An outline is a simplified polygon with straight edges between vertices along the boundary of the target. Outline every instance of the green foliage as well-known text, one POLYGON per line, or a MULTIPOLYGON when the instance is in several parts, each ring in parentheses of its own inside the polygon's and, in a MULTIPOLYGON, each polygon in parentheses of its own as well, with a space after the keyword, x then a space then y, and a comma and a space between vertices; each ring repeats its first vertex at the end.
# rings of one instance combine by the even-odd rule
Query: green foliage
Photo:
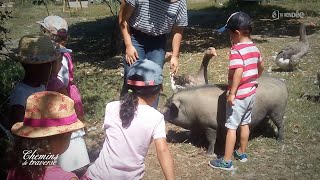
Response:
POLYGON ((7 60, 0 60, 0 103, 0 107, 6 100, 8 96, 9 96, 10 92, 14 86, 14 85, 18 80, 22 79, 23 72, 23 68, 21 67, 19 63, 15 62, 14 61, 10 59, 5 59, 7 60))
MULTIPOLYGON (((5 43, 8 42, 9 38, 8 40, 7 34, 9 33, 9 30, 4 26, 6 21, 8 21, 11 17, 12 19, 11 14, 13 12, 9 11, 5 10, 6 11, 0 11, 0 50, 6 49, 5 48, 5 43)), ((1 51, 0 54, 1 59, 2 59, 7 56, 6 54, 1 51)), ((1 3, 0 3, 1 6, 3 4, 1 3)))
MULTIPOLYGON (((11 13, 13 12, 6 10, 2 10, 4 11, 0 11, 0 64, 0 111, 1 113, 1 108, 7 98, 9 92, 12 87, 12 82, 13 82, 19 78, 22 73, 21 72, 21 68, 14 62, 8 59, 9 58, 8 51, 6 45, 6 43, 10 42, 10 40, 8 36, 9 31, 6 26, 5 27, 7 21, 8 21, 12 18, 11 13)), ((3 4, 1 3, 0 3, 1 6, 3 4)))

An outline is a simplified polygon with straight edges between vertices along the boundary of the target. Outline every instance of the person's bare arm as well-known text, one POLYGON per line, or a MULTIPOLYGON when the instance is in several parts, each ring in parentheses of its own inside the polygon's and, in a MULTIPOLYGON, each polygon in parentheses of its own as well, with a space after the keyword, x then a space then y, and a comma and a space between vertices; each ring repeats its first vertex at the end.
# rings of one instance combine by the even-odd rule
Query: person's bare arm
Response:
POLYGON ((132 5, 127 4, 125 0, 122 0, 121 3, 118 22, 119 22, 120 30, 122 34, 124 41, 124 42, 126 49, 126 59, 127 63, 132 64, 139 58, 136 50, 132 44, 131 38, 130 35, 130 28, 128 24, 128 21, 132 14, 134 10, 134 7, 130 6, 132 5))
POLYGON ((182 39, 184 28, 180 26, 174 26, 172 32, 173 32, 172 49, 172 55, 170 63, 170 68, 172 73, 176 74, 178 70, 179 63, 179 59, 180 47, 182 39))
POLYGON ((229 96, 228 94, 227 100, 229 104, 230 105, 232 106, 233 105, 233 101, 234 101, 237 90, 240 84, 241 79, 243 71, 243 68, 239 68, 235 69, 229 70, 229 74, 230 72, 233 78, 230 91, 229 92, 229 96))
POLYGON ((159 138, 154 141, 155 143, 157 154, 158 159, 160 163, 162 170, 166 179, 169 180, 173 180, 175 179, 174 172, 174 163, 171 155, 169 151, 169 149, 167 145, 166 138, 159 138))
POLYGON ((264 61, 260 61, 258 64, 258 76, 260 77, 261 76, 264 69, 264 61))
POLYGON ((10 122, 9 124, 10 128, 17 122, 22 122, 24 120, 25 108, 24 106, 20 105, 13 105, 10 107, 10 111, 9 118, 10 122))

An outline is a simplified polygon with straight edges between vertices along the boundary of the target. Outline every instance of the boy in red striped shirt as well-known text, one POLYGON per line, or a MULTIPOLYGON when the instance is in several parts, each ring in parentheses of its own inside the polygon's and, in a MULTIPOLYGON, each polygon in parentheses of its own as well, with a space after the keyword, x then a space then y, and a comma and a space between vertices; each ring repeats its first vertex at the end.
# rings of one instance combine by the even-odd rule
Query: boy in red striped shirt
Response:
POLYGON ((222 32, 226 29, 228 29, 232 45, 229 58, 228 91, 226 112, 227 120, 225 125, 228 129, 226 138, 225 153, 224 157, 216 160, 211 160, 208 164, 212 167, 226 170, 230 170, 234 169, 232 163, 232 154, 234 154, 235 159, 245 162, 248 160, 245 152, 247 147, 250 131, 248 124, 251 122, 251 113, 254 101, 255 101, 255 94, 257 86, 257 80, 263 70, 263 63, 259 49, 256 46, 251 40, 250 36, 252 29, 250 16, 243 12, 238 12, 231 15, 228 20, 226 25, 217 31, 222 32), (240 148, 234 151, 236 140, 236 130, 240 125, 240 148))

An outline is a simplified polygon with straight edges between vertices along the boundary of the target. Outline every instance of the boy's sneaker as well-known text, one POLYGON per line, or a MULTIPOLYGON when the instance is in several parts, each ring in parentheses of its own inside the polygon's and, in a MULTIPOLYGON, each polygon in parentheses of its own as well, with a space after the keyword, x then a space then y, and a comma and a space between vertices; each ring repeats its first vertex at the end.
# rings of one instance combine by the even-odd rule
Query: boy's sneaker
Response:
POLYGON ((240 161, 241 162, 247 162, 248 161, 247 154, 245 153, 241 154, 236 150, 235 149, 234 154, 235 159, 240 161))
POLYGON ((213 168, 221 169, 231 171, 229 170, 234 170, 234 168, 232 164, 232 161, 228 162, 226 162, 223 158, 222 156, 222 158, 214 160, 209 161, 209 166, 211 166, 213 168))

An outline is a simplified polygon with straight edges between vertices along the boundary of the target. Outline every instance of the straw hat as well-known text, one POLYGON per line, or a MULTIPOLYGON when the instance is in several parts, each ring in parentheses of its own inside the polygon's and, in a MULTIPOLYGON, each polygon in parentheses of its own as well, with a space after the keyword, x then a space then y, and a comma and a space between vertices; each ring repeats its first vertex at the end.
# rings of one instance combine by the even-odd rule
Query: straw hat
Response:
POLYGON ((59 16, 48 16, 42 21, 41 21, 36 22, 46 29, 51 33, 57 35, 58 31, 58 30, 65 29, 67 32, 68 30, 68 25, 66 21, 62 18, 59 16))
POLYGON ((84 124, 78 119, 76 113, 74 109, 74 101, 68 97, 62 94, 56 92, 48 91, 33 93, 27 100, 24 121, 14 124, 11 129, 12 133, 18 136, 30 138, 34 138, 50 136, 74 131, 83 128, 84 124))
POLYGON ((28 35, 24 36, 20 39, 18 49, 15 50, 15 57, 20 61, 27 64, 41 64, 51 62, 56 60, 59 55, 59 48, 51 41, 49 37, 42 35, 28 35))

